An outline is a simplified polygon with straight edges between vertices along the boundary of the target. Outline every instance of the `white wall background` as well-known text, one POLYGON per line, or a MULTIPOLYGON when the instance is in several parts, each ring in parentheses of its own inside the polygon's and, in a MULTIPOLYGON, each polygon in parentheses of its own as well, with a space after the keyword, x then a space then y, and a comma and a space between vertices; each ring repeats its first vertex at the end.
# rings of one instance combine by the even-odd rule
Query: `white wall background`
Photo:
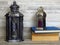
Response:
MULTIPOLYGON (((47 14, 47 20, 46 18, 47 22, 47 26, 58 26, 59 28, 60 24, 60 0, 16 0, 17 3, 20 7, 20 12, 24 14, 24 27, 28 27, 35 26, 35 14, 37 10, 40 6, 43 6, 45 11, 47 14)), ((5 19, 4 21, 5 17, 4 15, 9 11, 9 7, 12 3, 14 0, 0 0, 0 27, 4 27, 5 25, 5 19), (3 24, 4 24, 4 25, 3 26, 3 24)))

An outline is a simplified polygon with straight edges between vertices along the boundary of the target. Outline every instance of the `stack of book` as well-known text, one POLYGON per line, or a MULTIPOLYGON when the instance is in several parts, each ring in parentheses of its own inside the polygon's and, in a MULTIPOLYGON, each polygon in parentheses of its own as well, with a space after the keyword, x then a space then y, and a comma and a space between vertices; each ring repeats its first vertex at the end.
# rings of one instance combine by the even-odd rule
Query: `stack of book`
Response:
POLYGON ((59 41, 59 34, 60 30, 43 30, 43 28, 40 28, 32 27, 32 41, 59 41))

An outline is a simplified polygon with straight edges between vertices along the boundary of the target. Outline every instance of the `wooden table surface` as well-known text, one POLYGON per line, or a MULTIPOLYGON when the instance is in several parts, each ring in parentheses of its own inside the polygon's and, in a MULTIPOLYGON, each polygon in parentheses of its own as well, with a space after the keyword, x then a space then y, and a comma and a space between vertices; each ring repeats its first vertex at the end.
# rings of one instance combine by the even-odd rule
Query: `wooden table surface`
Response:
POLYGON ((7 42, 3 40, 0 40, 0 45, 60 45, 60 41, 54 41, 56 42, 50 41, 46 42, 48 41, 31 41, 31 39, 26 39, 22 42, 7 42))

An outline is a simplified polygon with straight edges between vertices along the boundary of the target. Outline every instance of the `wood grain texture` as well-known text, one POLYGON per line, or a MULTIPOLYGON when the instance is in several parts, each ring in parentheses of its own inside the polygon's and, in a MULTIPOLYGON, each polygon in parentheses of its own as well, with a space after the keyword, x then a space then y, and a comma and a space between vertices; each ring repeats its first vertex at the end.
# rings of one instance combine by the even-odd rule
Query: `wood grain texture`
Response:
POLYGON ((59 41, 59 33, 55 33, 43 34, 38 34, 32 33, 32 41, 59 41))

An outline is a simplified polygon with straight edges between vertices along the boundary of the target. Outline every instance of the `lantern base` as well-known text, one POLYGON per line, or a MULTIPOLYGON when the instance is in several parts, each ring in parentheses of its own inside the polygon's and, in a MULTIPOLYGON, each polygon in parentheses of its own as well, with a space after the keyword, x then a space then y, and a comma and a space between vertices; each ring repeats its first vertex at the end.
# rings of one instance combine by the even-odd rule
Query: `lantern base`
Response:
POLYGON ((9 42, 19 42, 19 40, 9 40, 9 42))
POLYGON ((8 42, 18 42, 23 41, 25 40, 8 40, 8 42))

